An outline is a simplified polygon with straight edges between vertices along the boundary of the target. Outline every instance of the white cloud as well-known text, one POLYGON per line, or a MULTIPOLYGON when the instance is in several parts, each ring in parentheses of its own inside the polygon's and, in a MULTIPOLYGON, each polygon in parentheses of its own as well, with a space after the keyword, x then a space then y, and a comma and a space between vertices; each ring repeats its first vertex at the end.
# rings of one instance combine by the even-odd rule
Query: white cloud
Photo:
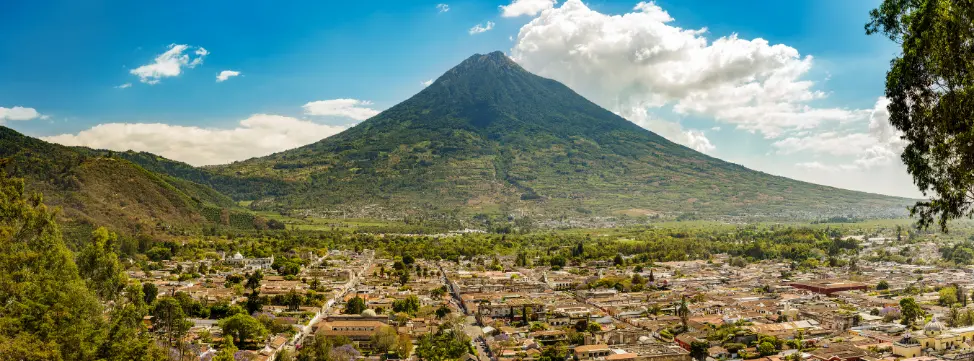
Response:
POLYGON ((825 154, 837 156, 850 156, 859 154, 866 148, 874 146, 876 143, 875 139, 868 134, 864 133, 853 133, 823 132, 805 136, 795 137, 790 137, 773 142, 772 146, 778 149, 778 153, 783 154, 790 154, 810 152, 817 154, 825 154))
POLYGON ((675 19, 654 3, 641 2, 629 13, 621 15, 606 15, 590 9, 579 0, 568 0, 559 7, 545 12, 521 28, 512 51, 513 58, 528 70, 560 81, 608 109, 617 110, 637 106, 656 108, 671 107, 676 114, 705 116, 772 139, 793 131, 813 128, 825 124, 864 120, 868 112, 838 108, 820 108, 811 106, 809 102, 826 97, 826 93, 813 89, 815 82, 803 79, 812 65, 812 56, 802 57, 796 49, 782 44, 771 45, 764 39, 743 40, 734 34, 709 41, 706 29, 684 29, 670 24, 675 19))
POLYGON ((441 4, 437 4, 436 7, 439 13, 444 13, 449 11, 450 9, 449 5, 444 3, 439 3, 441 4))
POLYGON ((82 146, 119 151, 135 150, 149 152, 197 166, 226 163, 265 155, 309 144, 343 131, 347 126, 324 125, 308 121, 279 115, 255 114, 241 121, 237 127, 230 129, 216 129, 153 123, 116 123, 102 124, 75 134, 66 134, 41 138, 46 141, 72 146, 82 146))
POLYGON ((0 125, 8 121, 22 121, 31 120, 39 118, 45 119, 47 117, 42 115, 33 108, 14 106, 10 108, 0 107, 0 125))
POLYGON ((503 17, 516 17, 524 15, 535 16, 542 11, 553 8, 556 3, 556 0, 513 0, 511 4, 504 6, 500 6, 503 17))
POLYGON ((227 70, 222 70, 216 77, 216 82, 222 82, 227 80, 232 77, 238 76, 241 74, 239 71, 227 70))
POLYGON ((478 24, 473 27, 469 30, 469 34, 473 35, 476 34, 483 33, 487 31, 492 30, 495 24, 491 21, 487 21, 485 25, 478 24))
POLYGON ((353 99, 334 99, 332 100, 325 100, 309 102, 303 106, 306 114, 320 116, 338 116, 345 117, 357 120, 364 120, 376 115, 380 111, 367 107, 373 104, 369 101, 365 101, 353 99))
MULTIPOLYGON (((844 163, 830 166, 834 169, 851 169, 855 168, 868 169, 880 166, 886 166, 898 163, 898 158, 906 145, 906 141, 900 138, 902 134, 889 123, 889 113, 886 108, 889 102, 886 98, 881 97, 876 102, 873 109, 869 111, 869 122, 867 131, 854 132, 843 132, 828 131, 787 138, 775 142, 771 145, 778 149, 780 153, 785 154, 805 153, 815 155, 821 154, 851 158, 844 163)), ((805 162, 805 166, 818 162, 805 162)))
POLYGON ((153 63, 147 64, 131 70, 130 73, 139 77, 141 82, 152 85, 160 82, 162 78, 179 76, 182 72, 184 68, 193 68, 201 64, 203 60, 209 53, 205 48, 198 47, 193 51, 194 57, 184 53, 193 47, 183 44, 171 44, 168 50, 155 58, 153 63))
POLYGON ((433 79, 429 79, 429 80, 421 82, 422 85, 424 86, 428 86, 432 84, 433 83, 433 79))
POLYGON ((644 128, 652 131, 672 141, 700 152, 709 153, 715 150, 716 148, 703 131, 692 129, 688 130, 683 128, 681 124, 674 122, 663 120, 650 114, 645 107, 640 107, 636 106, 617 113, 621 116, 644 128))
POLYGON ((131 87, 133 85, 130 83, 126 83, 116 86, 114 87, 118 89, 123 89, 131 87))

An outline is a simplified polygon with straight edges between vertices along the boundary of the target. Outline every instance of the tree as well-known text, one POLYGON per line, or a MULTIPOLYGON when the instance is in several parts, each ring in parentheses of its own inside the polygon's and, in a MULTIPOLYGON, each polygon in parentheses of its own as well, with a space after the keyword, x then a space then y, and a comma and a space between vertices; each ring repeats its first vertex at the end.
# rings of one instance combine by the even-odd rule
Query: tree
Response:
POLYGON ((255 292, 259 287, 260 289, 260 284, 263 278, 263 273, 259 270, 252 273, 246 274, 246 280, 245 287, 255 292))
POLYGON ((801 361, 804 350, 805 343, 804 338, 804 330, 798 329, 792 341, 795 352, 787 358, 790 361, 801 361))
POLYGON ((392 303, 393 312, 402 312, 406 313, 410 315, 415 315, 420 307, 420 301, 416 295, 411 295, 404 299, 396 300, 392 303))
POLYGON ((588 321, 586 320, 579 320, 574 326, 575 331, 580 332, 578 333, 586 332, 588 325, 588 321))
POLYGON ((343 311, 344 314, 360 314, 366 309, 366 305, 364 300, 357 296, 347 302, 343 311))
POLYGON ((192 326, 191 322, 187 320, 181 304, 174 297, 164 297, 156 300, 152 310, 152 320, 154 330, 162 334, 170 347, 174 346, 192 326))
POLYGON ((383 353, 390 351, 396 344, 398 337, 398 333, 395 328, 385 325, 379 328, 371 337, 372 344, 376 351, 383 353))
POLYGON ((284 303, 290 311, 295 311, 299 310, 299 309, 302 304, 304 300, 304 296, 300 295, 296 291, 292 289, 284 296, 284 303))
POLYGON ((883 280, 879 281, 876 287, 876 290, 880 291, 887 290, 889 289, 889 285, 887 281, 886 280, 883 280))
POLYGON ((902 324, 909 327, 914 325, 915 321, 923 317, 923 311, 915 301, 912 297, 907 297, 900 300, 899 304, 902 318, 902 324))
MULTIPOLYGON (((552 346, 548 346, 543 349, 537 361, 564 361, 567 356, 567 349, 562 345, 554 345, 552 346)), ((581 245, 581 243, 578 244, 581 245)))
POLYGON ((158 288, 155 284, 147 282, 142 285, 142 292, 144 296, 144 300, 145 304, 152 304, 155 300, 158 295, 158 288))
POLYGON ((416 356, 421 360, 426 361, 441 361, 453 359, 458 359, 466 353, 471 352, 470 339, 462 332, 444 332, 441 330, 434 334, 425 334, 419 337, 415 351, 416 356))
POLYGON ((655 278, 653 270, 654 269, 650 269, 650 273, 648 277, 648 279, 650 283, 654 283, 655 282, 655 278))
POLYGON ((328 360, 329 355, 332 348, 332 342, 323 334, 314 334, 311 340, 301 346, 297 359, 299 361, 307 361, 328 360))
POLYGON ((588 323, 586 330, 587 331, 594 336, 596 334, 602 331, 602 329, 600 325, 596 323, 592 322, 594 323, 588 323))
POLYGON ((442 305, 438 308, 437 308, 435 312, 437 319, 442 319, 448 315, 452 312, 446 305, 442 305))
MULTIPOLYGON (((282 348, 278 353, 273 360, 274 361, 295 361, 295 358, 293 354, 286 348, 282 348)), ((269 224, 270 226, 270 221, 269 224)))
POLYGON ((77 258, 77 262, 80 275, 87 281, 88 287, 103 300, 113 300, 124 289, 127 279, 122 266, 115 251, 115 247, 118 238, 116 234, 109 232, 105 227, 98 227, 92 234, 91 242, 82 251, 77 258))
MULTIPOLYGON (((162 360, 164 356, 144 332, 142 321, 147 309, 141 299, 143 295, 134 288, 126 289, 126 297, 116 298, 111 312, 106 313, 95 293, 88 289, 86 280, 81 277, 74 257, 65 244, 56 221, 56 212, 47 208, 39 194, 26 195, 24 180, 10 177, 1 170, 6 168, 0 159, 0 286, 0 358, 7 360, 162 360)), ((121 276, 102 273, 105 279, 116 279, 121 276)))
POLYGON ((614 265, 616 266, 620 266, 624 265, 625 262, 623 257, 621 253, 617 253, 614 258, 613 261, 614 265))
POLYGON ((413 348, 412 340, 409 335, 405 334, 398 335, 395 350, 400 359, 407 359, 412 352, 413 348))
POLYGON ((758 345, 757 350, 760 354, 762 356, 768 356, 773 355, 777 353, 777 351, 772 343, 768 342, 763 342, 758 345))
POLYGON ((259 294, 259 291, 253 290, 247 297, 245 305, 246 312, 251 315, 261 311, 263 307, 263 302, 259 294))
POLYGON ((690 347, 690 356, 694 359, 700 361, 704 361, 708 355, 708 351, 709 345, 707 342, 699 341, 692 341, 690 347))
POLYGON ((340 346, 333 347, 329 354, 328 361, 353 361, 357 359, 361 354, 351 343, 347 343, 340 346))
POLYGON ((958 302, 957 297, 957 289, 953 287, 944 287, 938 292, 939 296, 938 303, 939 305, 948 307, 958 302))
POLYGON ((865 25, 866 34, 880 33, 901 45, 902 53, 892 60, 886 79, 886 97, 888 101, 889 121, 898 132, 884 132, 885 141, 896 144, 905 143, 901 158, 918 187, 929 200, 917 202, 911 209, 911 214, 918 217, 918 225, 922 228, 929 227, 938 215, 940 228, 946 232, 948 220, 971 215, 974 198, 974 123, 974 79, 970 75, 974 69, 971 44, 974 39, 974 30, 971 26, 971 20, 974 16, 974 6, 967 0, 884 0, 880 6, 870 12, 870 22, 865 25))
POLYGON ((410 278, 409 273, 408 271, 404 270, 400 271, 398 275, 399 279, 399 283, 404 286, 408 283, 410 278))
POLYGON ((218 323, 224 334, 234 338, 236 343, 241 344, 247 341, 258 341, 265 336, 268 332, 264 325, 254 318, 249 315, 242 314, 238 314, 222 320, 218 323))
POLYGON ((213 357, 212 361, 235 361, 235 354, 238 350, 234 344, 232 338, 226 337, 220 347, 218 353, 213 357))
POLYGON ((681 297, 681 300, 676 309, 676 315, 680 318, 683 329, 683 332, 688 331, 688 319, 690 315, 690 312, 685 295, 681 297))

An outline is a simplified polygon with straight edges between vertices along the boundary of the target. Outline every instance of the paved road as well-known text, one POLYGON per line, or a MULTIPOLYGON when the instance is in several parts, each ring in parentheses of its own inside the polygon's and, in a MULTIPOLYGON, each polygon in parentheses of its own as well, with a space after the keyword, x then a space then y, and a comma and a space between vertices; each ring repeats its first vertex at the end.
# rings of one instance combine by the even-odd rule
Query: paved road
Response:
POLYGON ((362 276, 371 266, 374 259, 374 253, 371 253, 365 263, 364 267, 357 272, 353 273, 352 276, 346 284, 342 287, 342 291, 337 294, 332 298, 328 300, 322 308, 320 313, 306 325, 302 329, 288 344, 292 349, 305 335, 309 334, 315 325, 323 320, 332 306, 339 303, 344 297, 349 292, 353 291, 360 281, 362 276))

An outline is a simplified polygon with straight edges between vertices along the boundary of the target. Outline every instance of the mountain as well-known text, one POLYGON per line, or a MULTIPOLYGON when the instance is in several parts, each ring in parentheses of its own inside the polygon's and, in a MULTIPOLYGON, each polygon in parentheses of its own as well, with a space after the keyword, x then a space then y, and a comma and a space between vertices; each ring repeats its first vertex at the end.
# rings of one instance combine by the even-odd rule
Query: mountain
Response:
POLYGON ((151 233, 157 230, 167 231, 175 229, 199 229, 203 224, 217 224, 223 214, 236 207, 233 200, 209 187, 188 180, 150 171, 132 162, 115 156, 114 152, 62 146, 23 135, 9 128, 0 126, 0 167, 8 176, 24 178, 28 193, 41 193, 47 205, 61 207, 59 217, 68 231, 75 229, 83 231, 98 226, 106 226, 124 234, 151 233))
POLYGON ((411 98, 343 132, 310 145, 259 158, 206 169, 222 177, 276 181, 273 193, 256 189, 235 192, 238 197, 256 199, 255 208, 317 212, 336 212, 371 217, 400 217, 411 214, 476 216, 480 214, 519 215, 544 218, 615 215, 665 215, 740 216, 813 219, 830 215, 903 216, 910 200, 816 185, 758 172, 699 153, 644 129, 591 102, 559 82, 527 72, 501 52, 471 56, 411 98))

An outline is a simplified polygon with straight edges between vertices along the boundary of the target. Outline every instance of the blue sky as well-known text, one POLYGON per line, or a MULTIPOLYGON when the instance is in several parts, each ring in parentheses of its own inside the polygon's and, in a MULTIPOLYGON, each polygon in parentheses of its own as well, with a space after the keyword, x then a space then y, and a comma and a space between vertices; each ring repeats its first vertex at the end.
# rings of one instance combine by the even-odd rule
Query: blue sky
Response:
POLYGON ((0 123, 30 135, 65 144, 145 150, 198 165, 238 160, 312 142, 408 98, 451 67, 473 54, 502 50, 531 71, 562 81, 583 95, 649 129, 711 155, 766 172, 846 188, 907 196, 918 196, 895 155, 898 145, 886 128, 869 125, 883 116, 876 110, 889 60, 898 52, 894 43, 862 32, 868 11, 879 1, 748 1, 660 0, 647 7, 636 1, 586 1, 582 7, 568 4, 579 0, 523 0, 457 1, 444 0, 351 2, 317 1, 254 2, 242 1, 174 1, 163 3, 120 1, 51 1, 3 2, 0 7, 0 123), (806 64, 788 84, 812 83, 806 89, 819 95, 795 102, 794 95, 755 101, 766 107, 777 101, 795 121, 784 126, 739 119, 726 111, 765 111, 769 108, 728 104, 725 90, 760 84, 766 93, 774 92, 775 74, 793 74, 792 68, 806 64), (705 45, 677 45, 687 64, 669 62, 632 84, 599 81, 613 70, 591 68, 631 62, 631 55, 656 44, 705 39, 705 45), (142 79, 132 71, 153 63, 174 44, 186 46, 178 75, 142 79), (722 62, 766 56, 769 61, 742 69, 720 69, 721 62, 699 63, 696 58, 719 53, 712 42, 733 35, 748 42, 723 48, 722 62), (736 78, 720 83, 688 80, 676 82, 659 80, 686 69, 736 78), (620 34, 634 34, 631 49, 606 41, 620 34), (227 69, 240 75, 218 82, 216 76, 227 69), (589 58, 582 59, 570 49, 589 48, 589 58), (645 19, 662 19, 659 23, 644 27, 645 19), (768 46, 753 45, 755 38, 767 40, 768 46), (626 22, 633 15, 647 17, 640 21, 626 22), (837 151, 835 145, 863 149, 837 151), (564 36, 562 44, 543 43, 564 36), (632 28, 615 34, 607 29, 632 28), (490 30, 473 33, 476 25, 490 30), (685 33, 706 27, 706 32, 685 33))

